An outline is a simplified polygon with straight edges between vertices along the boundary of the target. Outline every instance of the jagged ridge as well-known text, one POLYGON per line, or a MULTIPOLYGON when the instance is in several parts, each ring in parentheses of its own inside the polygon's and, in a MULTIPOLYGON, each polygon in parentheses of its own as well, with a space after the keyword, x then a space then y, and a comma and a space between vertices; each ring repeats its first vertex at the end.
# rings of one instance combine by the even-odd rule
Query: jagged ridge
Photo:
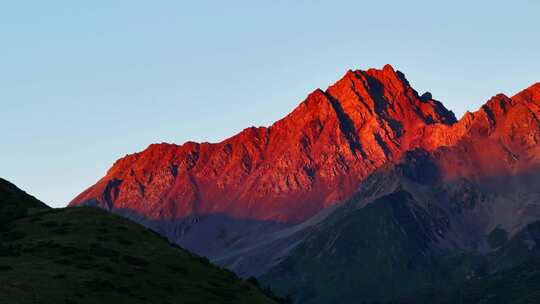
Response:
POLYGON ((324 91, 317 89, 290 114, 269 127, 249 128, 220 143, 152 144, 144 151, 127 156, 117 161, 104 178, 75 198, 70 205, 95 205, 112 210, 122 210, 141 215, 150 219, 182 219, 193 215, 224 214, 235 218, 265 220, 294 223, 303 221, 324 208, 349 198, 362 180, 384 164, 398 159, 407 151, 418 148, 436 152, 444 175, 448 178, 501 175, 526 170, 537 163, 539 130, 539 83, 510 98, 502 94, 492 97, 478 112, 468 113, 458 122, 452 113, 427 93, 420 96, 410 85, 403 74, 387 64, 382 70, 348 71, 341 79, 324 91))
POLYGON ((249 128, 218 144, 188 142, 182 145, 164 144, 150 145, 145 151, 127 156, 117 161, 104 178, 74 199, 70 205, 93 204, 107 209, 128 210, 155 219, 183 218, 195 214, 223 213, 234 217, 287 222, 299 222, 308 218, 323 208, 344 200, 352 194, 361 180, 385 163, 399 158, 402 153, 423 143, 416 139, 416 135, 428 126, 441 125, 448 126, 456 122, 454 115, 427 93, 420 97, 401 73, 386 65, 382 70, 348 71, 345 76, 325 91, 315 90, 289 115, 267 128, 249 128))

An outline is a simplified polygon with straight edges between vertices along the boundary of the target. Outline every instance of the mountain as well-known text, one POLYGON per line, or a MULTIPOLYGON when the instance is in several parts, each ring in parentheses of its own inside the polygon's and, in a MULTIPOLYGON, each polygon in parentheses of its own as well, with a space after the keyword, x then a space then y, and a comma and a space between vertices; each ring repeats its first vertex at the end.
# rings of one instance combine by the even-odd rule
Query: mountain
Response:
POLYGON ((0 229, 0 297, 3 303, 220 303, 275 303, 254 285, 241 280, 231 272, 211 265, 206 259, 192 254, 171 244, 151 231, 120 217, 95 208, 80 208, 52 209, 7 181, 0 179, 0 215, 2 219, 0 229))
POLYGON ((466 113, 458 123, 452 126, 440 128, 439 132, 448 134, 445 139, 447 149, 440 149, 437 153, 438 164, 445 179, 449 180, 462 177, 477 181, 490 179, 494 180, 499 177, 512 176, 533 171, 539 166, 540 148, 538 144, 540 137, 539 129, 540 105, 540 82, 509 98, 501 93, 492 98, 475 113, 466 113))
POLYGON ((268 128, 249 128, 236 135, 217 144, 187 142, 183 145, 165 144, 151 145, 144 151, 127 156, 117 161, 102 179, 74 199, 69 205, 95 205, 110 210, 121 210, 150 219, 166 220, 184 218, 195 215, 222 214, 238 219, 292 223, 302 222, 324 208, 348 198, 356 189, 360 181, 387 161, 399 158, 403 152, 418 145, 413 138, 425 127, 431 125, 447 125, 455 123, 455 116, 439 102, 432 99, 429 93, 419 96, 402 74, 388 65, 381 70, 350 71, 325 91, 315 90, 291 113, 268 128))
POLYGON ((91 205, 100 207, 127 217, 155 230, 172 241, 219 264, 233 269, 242 276, 259 276, 303 239, 305 230, 324 218, 332 208, 353 194, 362 180, 384 164, 399 159, 405 151, 420 146, 431 149, 434 143, 428 140, 420 141, 417 134, 426 133, 425 128, 451 125, 456 122, 454 115, 428 93, 420 95, 413 89, 402 73, 387 65, 382 70, 350 71, 326 90, 315 90, 291 113, 268 128, 250 128, 220 143, 154 144, 143 151, 119 159, 102 179, 74 199, 69 206, 91 205))
POLYGON ((530 228, 539 226, 540 215, 537 201, 540 196, 539 154, 540 124, 539 119, 540 85, 536 84, 510 98, 500 94, 492 98, 476 112, 467 114, 455 124, 434 126, 421 136, 425 148, 434 140, 439 147, 430 150, 422 149, 408 151, 398 163, 389 163, 376 171, 361 183, 356 194, 305 234, 302 242, 264 273, 261 279, 279 293, 294 295, 298 303, 326 303, 330 302, 353 303, 360 301, 394 301, 406 303, 452 303, 451 299, 463 299, 464 303, 508 303, 504 299, 521 292, 524 303, 536 303, 540 298, 535 292, 540 286, 540 280, 533 274, 539 269, 529 268, 538 265, 537 230, 530 228), (509 236, 517 239, 513 250, 500 246, 509 236), (508 282, 513 290, 496 289, 503 282, 508 282), (431 294, 429 298, 416 298, 420 294, 431 294))
MULTIPOLYGON (((413 170, 406 166, 408 173, 422 183, 415 183, 410 191, 416 191, 424 183, 434 183, 447 188, 446 192, 433 192, 429 198, 434 202, 443 203, 452 198, 461 210, 466 207, 471 198, 482 197, 487 201, 471 213, 465 213, 463 217, 454 217, 461 232, 452 236, 455 248, 486 251, 480 247, 486 242, 485 238, 495 227, 500 227, 512 235, 529 223, 540 218, 538 203, 539 195, 538 144, 540 125, 537 121, 540 85, 536 84, 510 98, 499 93, 476 112, 466 114, 460 121, 450 125, 436 124, 423 129, 418 135, 423 153, 410 153, 418 150, 409 150, 403 157, 404 163, 418 163, 423 169, 413 170)), ((254 237, 244 231, 235 235, 241 239, 226 247, 198 251, 208 256, 215 262, 235 270, 239 274, 245 276, 261 276, 284 258, 314 230, 330 221, 327 217, 335 211, 326 209, 309 220, 297 225, 289 226, 263 234, 258 230, 253 233, 254 237)), ((375 182, 373 191, 387 193, 400 179, 391 174, 383 178, 374 178, 388 171, 385 167, 397 165, 394 160, 375 171, 372 176, 359 184, 360 190, 375 182)), ((194 235, 206 240, 212 240, 212 244, 221 244, 216 238, 217 233, 211 235, 198 233, 198 228, 193 228, 194 233, 178 240, 191 240, 194 235)), ((201 249, 195 243, 185 242, 191 248, 201 249)), ((363 200, 359 207, 365 207, 371 200, 363 200)), ((425 200, 422 193, 419 201, 425 200)), ((209 220, 201 219, 203 223, 209 220)))
POLYGON ((440 173, 434 158, 424 151, 410 151, 399 164, 386 165, 368 178, 353 197, 312 228, 300 243, 262 276, 261 280, 279 294, 294 295, 295 303, 373 303, 459 303, 460 297, 470 299, 461 303, 509 303, 505 299, 519 292, 520 297, 536 304, 540 297, 536 292, 540 286, 540 280, 534 275, 540 268, 525 268, 525 265, 537 265, 540 257, 538 248, 540 220, 531 197, 539 193, 529 194, 518 189, 501 193, 495 193, 482 185, 466 179, 447 181, 440 173), (502 282, 512 283, 515 290, 496 289, 502 282), (514 282, 518 279, 524 282, 522 288, 514 282), (486 290, 487 294, 478 291, 486 290))
POLYGON ((70 206, 90 205, 97 206, 140 222, 177 243, 244 277, 255 276, 282 296, 290 295, 296 303, 373 303, 448 303, 460 298, 465 303, 506 303, 509 297, 519 295, 521 303, 535 303, 540 282, 535 274, 539 259, 534 232, 540 218, 539 162, 540 158, 540 82, 511 97, 497 94, 475 112, 467 113, 459 120, 429 93, 419 95, 400 72, 386 65, 382 70, 348 71, 344 77, 324 91, 316 90, 289 115, 267 128, 252 128, 217 144, 152 145, 142 152, 127 156, 115 163, 106 176, 74 199, 70 206), (505 283, 510 284, 507 290, 498 287, 505 283))

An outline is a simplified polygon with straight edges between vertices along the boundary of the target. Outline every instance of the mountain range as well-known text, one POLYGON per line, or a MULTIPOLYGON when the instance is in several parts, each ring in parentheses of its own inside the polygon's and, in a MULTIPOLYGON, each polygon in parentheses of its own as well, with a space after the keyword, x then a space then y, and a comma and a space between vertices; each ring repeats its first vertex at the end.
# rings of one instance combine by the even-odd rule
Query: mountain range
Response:
POLYGON ((360 302, 435 303, 509 303, 534 303, 539 300, 538 255, 539 186, 540 140, 540 82, 511 97, 501 94, 494 96, 475 112, 468 112, 459 120, 428 92, 421 94, 414 90, 404 74, 387 65, 380 69, 349 71, 339 80, 325 90, 316 89, 288 115, 269 127, 249 128, 219 143, 152 144, 144 151, 119 159, 102 179, 73 199, 69 206, 95 206, 135 220, 165 236, 171 241, 234 271, 242 277, 254 276, 282 296, 290 295, 296 303, 356 303, 360 302))

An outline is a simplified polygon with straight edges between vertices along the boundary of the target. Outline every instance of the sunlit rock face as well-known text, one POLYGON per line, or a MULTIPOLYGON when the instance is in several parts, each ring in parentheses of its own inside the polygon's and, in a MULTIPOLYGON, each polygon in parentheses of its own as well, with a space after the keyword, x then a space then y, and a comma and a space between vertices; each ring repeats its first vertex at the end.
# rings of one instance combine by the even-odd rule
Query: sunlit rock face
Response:
MULTIPOLYGON (((70 205, 93 204, 107 209, 128 210, 150 219, 174 219, 207 214, 225 214, 234 218, 264 220, 291 223, 301 222, 326 207, 348 199, 365 177, 384 164, 400 158, 405 151, 418 147, 433 149, 442 144, 453 144, 463 135, 447 131, 456 123, 454 115, 428 93, 421 96, 413 89, 402 73, 387 65, 382 70, 350 71, 325 91, 318 89, 313 92, 291 113, 269 127, 249 128, 220 143, 153 144, 141 152, 129 155, 117 161, 102 179, 74 199, 70 205)), ((456 132, 466 133, 461 126, 456 132)))
POLYGON ((452 113, 427 93, 420 96, 411 86, 402 73, 387 65, 382 70, 350 71, 325 91, 318 89, 313 92, 291 113, 269 127, 249 128, 219 143, 152 144, 144 151, 126 156, 116 162, 103 178, 74 199, 70 205, 92 204, 108 209, 126 210, 143 216, 148 219, 179 219, 194 215, 225 214, 234 218, 294 223, 302 222, 324 208, 349 198, 356 190, 361 181, 384 164, 396 161, 407 151, 420 148, 434 153, 445 179, 464 177, 475 179, 522 172, 537 164, 540 153, 537 143, 539 136, 540 84, 534 85, 511 98, 501 94, 492 98, 477 112, 465 114, 458 122, 452 113))

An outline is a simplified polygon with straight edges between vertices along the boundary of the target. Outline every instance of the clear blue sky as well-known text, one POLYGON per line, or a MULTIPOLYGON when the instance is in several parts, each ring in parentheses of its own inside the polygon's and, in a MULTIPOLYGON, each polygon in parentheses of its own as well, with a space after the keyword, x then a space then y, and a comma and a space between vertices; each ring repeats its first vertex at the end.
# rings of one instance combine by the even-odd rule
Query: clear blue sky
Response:
POLYGON ((512 94, 540 80, 540 1, 444 1, 356 1, 132 1, 6 1, 0 5, 0 131, 0 176, 10 180, 52 206, 65 206, 70 199, 100 178, 117 158, 143 149, 153 142, 219 141, 251 125, 268 125, 292 110, 309 92, 318 87, 325 88, 344 74, 347 69, 364 69, 389 63, 406 74, 411 83, 420 91, 428 90, 459 116, 466 110, 475 110, 489 97, 499 92, 512 94))

